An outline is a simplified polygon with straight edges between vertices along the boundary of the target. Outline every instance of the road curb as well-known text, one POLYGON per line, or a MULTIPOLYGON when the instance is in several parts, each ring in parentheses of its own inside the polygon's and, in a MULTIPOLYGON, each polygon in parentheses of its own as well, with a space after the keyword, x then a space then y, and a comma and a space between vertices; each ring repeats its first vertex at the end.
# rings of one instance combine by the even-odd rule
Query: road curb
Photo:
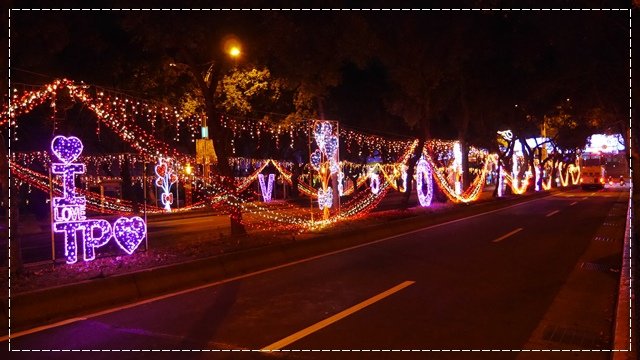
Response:
POLYGON ((62 286, 11 295, 11 331, 15 332, 32 327, 103 310, 112 307, 159 296, 172 292, 184 290, 307 258, 412 232, 427 227, 498 209, 525 201, 547 196, 550 192, 542 192, 529 195, 494 201, 488 201, 473 207, 459 207, 451 211, 427 214, 415 217, 398 219, 370 226, 367 230, 359 229, 330 234, 303 241, 265 246, 146 270, 62 286))
POLYGON ((633 338, 638 335, 632 333, 633 305, 634 294, 632 284, 631 253, 631 231, 632 201, 630 197, 628 207, 623 249, 622 268, 620 279, 614 330, 614 338, 613 349, 617 351, 612 356, 613 360, 627 360, 636 359, 637 350, 632 348, 633 338))

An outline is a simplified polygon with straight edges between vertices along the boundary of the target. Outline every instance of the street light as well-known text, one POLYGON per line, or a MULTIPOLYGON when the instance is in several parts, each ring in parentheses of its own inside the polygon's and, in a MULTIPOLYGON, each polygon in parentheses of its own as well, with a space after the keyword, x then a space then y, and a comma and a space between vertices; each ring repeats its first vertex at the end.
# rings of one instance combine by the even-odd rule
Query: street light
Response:
POLYGON ((236 58, 240 56, 241 54, 241 50, 238 46, 234 46, 229 50, 229 54, 232 58, 236 58))

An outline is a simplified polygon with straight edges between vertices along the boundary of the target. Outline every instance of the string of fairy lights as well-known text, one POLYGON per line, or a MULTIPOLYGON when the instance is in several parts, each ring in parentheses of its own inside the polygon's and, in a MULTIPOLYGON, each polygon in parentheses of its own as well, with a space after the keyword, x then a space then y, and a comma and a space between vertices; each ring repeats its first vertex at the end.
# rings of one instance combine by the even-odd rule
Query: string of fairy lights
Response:
MULTIPOLYGON (((38 107, 48 105, 55 111, 58 95, 63 91, 75 102, 81 103, 96 115, 96 135, 106 128, 134 149, 134 153, 83 155, 78 158, 89 170, 80 180, 86 187, 78 192, 87 198, 87 210, 115 214, 131 214, 136 206, 130 201, 89 191, 92 186, 121 181, 123 166, 134 170, 130 177, 132 185, 153 187, 153 176, 145 176, 146 165, 156 163, 159 157, 172 159, 179 183, 188 188, 192 201, 187 205, 170 211, 189 211, 208 206, 241 209, 244 224, 271 229, 276 228, 299 231, 323 227, 341 221, 363 217, 376 207, 391 190, 405 193, 408 181, 422 180, 423 175, 407 174, 410 160, 415 156, 418 139, 391 139, 342 127, 334 134, 340 140, 335 145, 358 158, 378 154, 372 158, 358 162, 343 160, 334 164, 341 197, 346 197, 338 211, 323 217, 316 207, 305 210, 287 203, 258 201, 260 195, 252 185, 257 183, 260 175, 274 172, 279 182, 297 188, 299 194, 318 201, 318 181, 310 163, 301 163, 272 159, 254 159, 235 156, 228 158, 229 166, 244 175, 232 179, 226 185, 213 175, 208 178, 191 173, 191 164, 196 164, 195 156, 181 152, 173 145, 185 140, 193 143, 202 119, 197 115, 185 115, 178 109, 165 104, 148 102, 116 91, 61 79, 41 87, 25 86, 13 89, 11 107, 5 107, 0 117, 0 126, 10 126, 16 131, 19 127, 18 119, 38 107), (172 128, 175 134, 169 142, 158 139, 157 129, 159 123, 172 128)), ((467 203, 477 201, 487 182, 487 177, 498 169, 499 187, 509 186, 513 194, 523 194, 530 186, 531 179, 539 178, 542 190, 548 190, 553 180, 548 169, 529 170, 519 173, 514 159, 513 172, 507 172, 496 155, 475 147, 469 147, 470 174, 473 178, 466 189, 461 189, 460 172, 460 145, 456 141, 433 139, 426 141, 420 156, 424 160, 420 166, 451 202, 467 203)), ((234 117, 223 114, 219 119, 221 125, 230 130, 235 138, 246 137, 256 140, 268 139, 278 147, 294 147, 294 142, 309 138, 314 130, 309 122, 275 126, 266 121, 244 117, 234 117)), ((59 195, 62 191, 62 183, 46 173, 52 161, 49 151, 12 152, 10 165, 18 184, 59 195)), ((580 180, 580 166, 560 163, 556 165, 557 181, 561 186, 576 185, 580 180)), ((147 205, 147 212, 160 213, 165 210, 159 206, 147 205)))

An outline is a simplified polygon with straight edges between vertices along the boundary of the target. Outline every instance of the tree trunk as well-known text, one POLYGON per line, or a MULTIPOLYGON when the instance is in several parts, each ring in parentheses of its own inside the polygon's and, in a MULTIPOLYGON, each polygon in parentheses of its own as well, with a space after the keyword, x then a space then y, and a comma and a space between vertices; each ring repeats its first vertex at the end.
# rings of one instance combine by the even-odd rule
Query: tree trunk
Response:
POLYGON ((6 245, 10 245, 10 254, 11 272, 14 274, 20 273, 23 269, 23 263, 21 253, 20 239, 18 234, 19 214, 18 188, 15 184, 9 184, 8 172, 9 170, 9 158, 5 146, 4 137, 0 135, 0 137, 3 141, 0 145, 0 174, 0 183, 2 190, 2 201, 4 205, 4 218, 6 233, 1 238, 8 239, 10 230, 11 236, 6 245), (12 185, 11 192, 11 203, 9 206, 9 186, 12 185), (9 228, 9 215, 11 215, 11 228, 9 228))
POLYGON ((405 210, 408 208, 409 200, 413 187, 413 175, 415 171, 415 167, 422 154, 425 143, 425 137, 421 137, 415 149, 413 154, 410 158, 408 163, 407 174, 407 186, 403 197, 400 206, 401 210, 405 210))
POLYGON ((461 73, 460 80, 460 98, 462 110, 462 115, 458 130, 458 137, 460 144, 462 158, 461 159, 461 186, 463 191, 469 187, 471 183, 469 173, 469 148, 467 140, 470 117, 469 106, 465 84, 465 78, 461 73))
MULTIPOLYGON (((215 92, 221 73, 219 66, 215 67, 210 75, 209 85, 192 61, 190 65, 190 70, 204 96, 206 113, 207 125, 211 127, 211 133, 213 137, 214 147, 218 160, 216 167, 218 174, 225 177, 230 180, 222 183, 226 183, 226 192, 236 192, 235 184, 233 184, 233 176, 232 169, 228 161, 231 154, 231 136, 230 131, 222 126, 215 117, 216 111, 215 96, 215 92)), ((246 234, 246 230, 242 222, 242 209, 237 204, 229 204, 230 208, 229 212, 231 235, 242 235, 246 234)), ((240 201, 239 197, 235 196, 236 201, 240 201)))
POLYGON ((461 181, 462 193, 471 185, 469 170, 469 146, 466 140, 462 135, 459 138, 461 153, 461 177, 462 177, 461 181))

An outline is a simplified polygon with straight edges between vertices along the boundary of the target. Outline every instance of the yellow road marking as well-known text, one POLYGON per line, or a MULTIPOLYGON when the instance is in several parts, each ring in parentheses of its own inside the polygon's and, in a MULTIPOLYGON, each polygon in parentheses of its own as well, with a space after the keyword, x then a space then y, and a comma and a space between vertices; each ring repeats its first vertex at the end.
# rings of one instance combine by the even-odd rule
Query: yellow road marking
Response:
POLYGON ((414 281, 406 281, 347 309, 330 317, 297 332, 285 338, 267 346, 261 349, 263 351, 270 351, 279 350, 292 343, 315 332, 336 322, 358 311, 383 299, 415 283, 414 281))
MULTIPOLYGON (((77 317, 75 318, 67 319, 62 321, 47 325, 45 325, 18 332, 12 333, 10 338, 15 338, 46 330, 57 327, 77 322, 78 321, 86 320, 86 317, 77 317)), ((0 337, 0 342, 8 341, 9 335, 4 336, 0 337)))
POLYGON ((554 215, 560 212, 560 210, 555 210, 551 212, 546 215, 546 217, 549 217, 554 215))
POLYGON ((492 241, 492 242, 496 243, 505 239, 523 230, 523 228, 518 228, 514 230, 492 241))

